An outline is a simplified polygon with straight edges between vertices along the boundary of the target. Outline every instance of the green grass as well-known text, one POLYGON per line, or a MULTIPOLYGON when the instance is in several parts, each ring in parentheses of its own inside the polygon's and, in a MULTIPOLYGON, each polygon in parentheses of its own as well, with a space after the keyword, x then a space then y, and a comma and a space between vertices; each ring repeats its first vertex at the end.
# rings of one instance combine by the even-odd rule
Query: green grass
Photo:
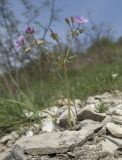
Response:
POLYGON ((108 110, 108 106, 105 105, 107 104, 102 103, 100 104, 95 107, 96 111, 96 112, 101 113, 106 113, 108 110))

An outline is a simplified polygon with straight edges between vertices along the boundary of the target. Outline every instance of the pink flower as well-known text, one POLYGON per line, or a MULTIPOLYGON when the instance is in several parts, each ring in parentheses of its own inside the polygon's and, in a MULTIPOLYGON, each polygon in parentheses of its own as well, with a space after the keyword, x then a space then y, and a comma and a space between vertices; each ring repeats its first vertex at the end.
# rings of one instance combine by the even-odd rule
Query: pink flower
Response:
POLYGON ((30 27, 27 27, 25 30, 26 33, 33 34, 34 32, 34 28, 30 27))
POLYGON ((21 47, 25 44, 25 40, 23 35, 20 35, 17 40, 16 43, 17 48, 21 47))
POLYGON ((73 18, 74 22, 78 23, 79 24, 83 24, 88 23, 88 20, 83 17, 78 16, 74 16, 73 18))

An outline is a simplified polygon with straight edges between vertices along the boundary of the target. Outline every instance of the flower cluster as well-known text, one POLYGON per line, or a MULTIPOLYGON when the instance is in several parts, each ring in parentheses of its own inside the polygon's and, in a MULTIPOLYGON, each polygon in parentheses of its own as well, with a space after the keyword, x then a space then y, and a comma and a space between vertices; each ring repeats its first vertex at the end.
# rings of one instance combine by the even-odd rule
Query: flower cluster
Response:
MULTIPOLYGON (((81 33, 85 30, 78 27, 83 24, 88 23, 88 20, 83 17, 77 16, 73 16, 75 17, 65 18, 65 22, 67 23, 70 28, 73 38, 74 37, 80 33, 81 33), (78 24, 78 26, 75 30, 73 27, 75 25, 71 25, 74 24, 74 23, 78 24)), ((34 28, 33 27, 29 27, 29 26, 25 28, 25 33, 30 35, 31 37, 32 35, 33 40, 30 46, 26 48, 25 52, 26 51, 30 51, 31 50, 31 46, 37 44, 37 45, 41 45, 45 42, 42 40, 35 40, 33 35, 35 32, 34 28)), ((25 44, 25 39, 23 35, 20 35, 17 40, 16 43, 16 47, 19 48, 24 46, 25 44)), ((52 29, 50 29, 51 33, 50 35, 54 40, 58 42, 59 40, 58 34, 52 31, 52 29)))
POLYGON ((16 43, 16 47, 19 48, 26 47, 25 50, 25 52, 27 52, 31 51, 32 47, 32 46, 36 45, 40 45, 44 44, 44 41, 42 40, 37 40, 35 39, 33 33, 34 35, 35 31, 34 28, 30 27, 26 27, 24 33, 25 34, 29 34, 30 37, 31 35, 32 41, 33 42, 28 43, 30 42, 26 42, 24 35, 20 35, 17 40, 16 43))
MULTIPOLYGON (((84 32, 84 30, 85 29, 81 28, 83 24, 88 23, 88 20, 86 18, 78 16, 73 16, 75 17, 71 16, 70 18, 65 18, 65 21, 66 23, 69 27, 71 32, 71 36, 74 37, 78 35, 79 34, 84 32), (75 26, 77 27, 74 27, 75 26)), ((55 41, 59 42, 59 38, 57 33, 56 33, 51 30, 50 29, 51 33, 50 35, 55 41)))

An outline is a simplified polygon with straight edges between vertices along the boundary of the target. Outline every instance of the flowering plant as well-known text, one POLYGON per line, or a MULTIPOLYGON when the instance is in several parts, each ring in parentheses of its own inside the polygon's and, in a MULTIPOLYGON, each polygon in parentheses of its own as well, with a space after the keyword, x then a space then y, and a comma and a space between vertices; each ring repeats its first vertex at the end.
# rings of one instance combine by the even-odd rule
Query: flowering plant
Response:
MULTIPOLYGON (((67 73, 68 67, 68 63, 70 63, 70 61, 74 56, 70 55, 70 51, 73 43, 74 38, 80 34, 84 32, 82 25, 88 22, 88 20, 83 17, 77 16, 73 16, 75 17, 65 18, 65 21, 69 28, 69 38, 70 36, 69 44, 66 50, 67 51, 64 51, 62 45, 60 41, 59 35, 56 33, 51 29, 50 30, 50 35, 54 41, 56 41, 62 52, 57 58, 58 60, 57 64, 62 67, 64 71, 64 75, 66 84, 66 91, 68 99, 68 123, 70 130, 72 127, 71 113, 70 102, 70 88, 69 79, 67 73)), ((30 27, 28 27, 25 29, 25 33, 30 35, 32 38, 32 42, 29 42, 29 46, 25 49, 25 52, 27 52, 31 50, 34 45, 35 45, 40 48, 43 45, 44 41, 42 40, 36 40, 34 36, 35 31, 34 28, 30 27)), ((17 47, 21 47, 25 46, 26 42, 25 44, 24 36, 22 35, 18 37, 17 43, 17 47)))
MULTIPOLYGON (((76 56, 74 56, 70 55, 70 51, 73 43, 74 38, 83 32, 84 30, 81 25, 82 25, 88 22, 88 20, 83 17, 77 16, 73 16, 75 17, 65 18, 66 25, 67 24, 69 27, 70 31, 69 35, 70 39, 68 47, 66 51, 59 55, 58 60, 59 61, 58 64, 61 65, 64 71, 64 75, 66 84, 66 89, 68 100, 68 123, 70 130, 72 127, 71 113, 70 102, 70 86, 68 77, 67 72, 67 66, 69 62, 70 64, 70 60, 76 56)), ((54 32, 51 29, 51 34, 50 34, 52 38, 56 41, 61 50, 62 51, 63 51, 62 46, 60 42, 58 34, 54 32)))

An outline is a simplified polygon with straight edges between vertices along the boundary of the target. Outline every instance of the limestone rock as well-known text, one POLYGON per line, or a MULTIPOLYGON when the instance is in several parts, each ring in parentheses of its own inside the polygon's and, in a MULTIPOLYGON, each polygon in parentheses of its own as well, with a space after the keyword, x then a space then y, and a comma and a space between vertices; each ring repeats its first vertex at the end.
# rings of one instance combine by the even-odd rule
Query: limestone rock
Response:
POLYGON ((118 159, 122 158, 122 148, 117 148, 114 153, 114 155, 117 159, 120 158, 118 159))
POLYGON ((13 158, 13 159, 18 160, 26 160, 24 153, 24 149, 22 148, 18 145, 14 145, 13 149, 12 150, 11 154, 13 158))
POLYGON ((106 126, 107 128, 113 136, 120 138, 122 138, 122 127, 119 126, 111 122, 107 123, 106 126))
POLYGON ((55 127, 55 126, 54 122, 52 118, 47 118, 43 120, 42 121, 42 132, 50 132, 54 131, 55 127))
POLYGON ((33 132, 31 131, 27 131, 26 134, 27 137, 32 137, 33 136, 33 132))
POLYGON ((122 125, 122 116, 115 115, 117 116, 112 116, 112 121, 116 124, 122 125))
POLYGON ((100 160, 101 158, 102 149, 101 145, 84 145, 80 147, 77 147, 74 149, 74 153, 76 158, 74 159, 79 160, 100 160))
POLYGON ((114 154, 115 151, 118 147, 116 144, 107 139, 104 141, 100 141, 102 142, 98 143, 102 145, 102 150, 105 152, 107 152, 111 154, 114 154))
POLYGON ((96 112, 88 106, 89 107, 86 107, 82 110, 79 112, 78 117, 77 117, 79 121, 81 121, 87 119, 91 119, 92 120, 101 122, 106 116, 106 114, 104 113, 98 113, 96 112))
POLYGON ((115 106, 110 108, 108 112, 108 114, 115 115, 122 116, 122 104, 117 104, 119 105, 115 105, 115 106))
POLYGON ((101 127, 102 129, 103 124, 99 122, 98 122, 88 119, 89 120, 85 120, 81 122, 80 122, 76 128, 76 130, 78 130, 82 129, 80 130, 84 129, 89 130, 89 129, 95 131, 100 129, 101 127))
POLYGON ((64 153, 71 150, 72 149, 76 146, 78 145, 82 145, 85 141, 93 136, 93 130, 82 130, 80 131, 68 131, 60 132, 46 133, 38 135, 32 136, 34 137, 23 137, 17 141, 15 145, 17 145, 21 148, 25 150, 23 151, 28 154, 35 155, 51 154, 56 153, 64 153))
POLYGON ((112 121, 112 117, 109 115, 108 114, 102 122, 103 126, 104 125, 107 123, 112 121))
POLYGON ((9 154, 9 152, 3 152, 1 153, 0 154, 0 160, 13 160, 12 155, 9 154))

